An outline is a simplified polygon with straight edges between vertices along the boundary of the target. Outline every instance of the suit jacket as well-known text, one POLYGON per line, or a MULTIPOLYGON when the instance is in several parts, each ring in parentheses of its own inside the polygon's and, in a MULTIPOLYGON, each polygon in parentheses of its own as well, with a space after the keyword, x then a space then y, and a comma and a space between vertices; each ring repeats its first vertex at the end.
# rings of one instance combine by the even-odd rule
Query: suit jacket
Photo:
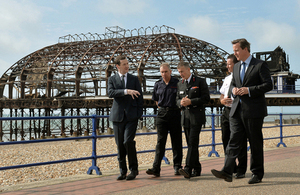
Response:
POLYGON ((131 95, 125 95, 124 93, 124 89, 119 75, 115 74, 108 79, 108 94, 110 98, 114 98, 113 104, 110 113, 109 120, 115 122, 120 122, 124 119, 124 114, 126 114, 127 119, 130 121, 135 120, 141 117, 142 115, 143 100, 143 96, 140 83, 137 77, 130 74, 127 74, 127 78, 126 89, 130 89, 135 90, 140 92, 140 94, 138 98, 132 99, 131 95))
POLYGON ((239 88, 244 87, 249 87, 250 98, 248 94, 241 96, 235 96, 233 102, 232 107, 230 112, 230 116, 234 115, 241 98, 241 106, 244 118, 259 118, 267 116, 267 107, 265 97, 265 93, 272 90, 272 82, 268 66, 266 62, 252 57, 249 65, 244 77, 243 83, 241 83, 240 76, 240 72, 241 62, 239 62, 234 66, 233 71, 233 76, 230 91, 235 87, 239 88))
POLYGON ((192 76, 192 77, 189 84, 186 84, 184 80, 179 81, 177 85, 177 92, 176 103, 178 107, 182 109, 181 123, 184 127, 185 126, 187 125, 184 120, 187 116, 190 120, 191 125, 201 125, 205 123, 205 109, 204 104, 208 103, 210 99, 208 87, 206 82, 205 79, 200 78, 193 75, 192 76), (189 99, 191 99, 192 104, 186 107, 182 107, 180 104, 181 99, 186 96, 187 94, 189 99))

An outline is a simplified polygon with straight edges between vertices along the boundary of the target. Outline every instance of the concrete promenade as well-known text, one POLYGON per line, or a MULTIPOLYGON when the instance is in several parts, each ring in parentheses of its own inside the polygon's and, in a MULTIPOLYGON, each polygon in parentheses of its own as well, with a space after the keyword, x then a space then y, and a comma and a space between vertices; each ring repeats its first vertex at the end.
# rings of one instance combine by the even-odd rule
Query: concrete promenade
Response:
POLYGON ((218 170, 222 168, 224 161, 224 157, 209 157, 200 159, 203 166, 202 175, 188 180, 180 176, 175 176, 172 166, 167 165, 162 167, 161 176, 157 178, 149 176, 145 172, 146 169, 151 167, 140 167, 140 173, 134 181, 117 181, 118 172, 104 172, 102 176, 92 175, 85 175, 72 178, 66 178, 43 182, 15 186, 0 194, 6 195, 11 194, 15 195, 36 194, 42 195, 45 194, 70 194, 74 195, 93 194, 187 194, 264 194, 300 194, 300 145, 292 146, 268 149, 264 152, 265 160, 265 175, 261 183, 252 185, 247 183, 251 175, 249 168, 244 179, 235 179, 230 183, 224 181, 216 178, 211 174, 210 170, 214 168, 218 170))

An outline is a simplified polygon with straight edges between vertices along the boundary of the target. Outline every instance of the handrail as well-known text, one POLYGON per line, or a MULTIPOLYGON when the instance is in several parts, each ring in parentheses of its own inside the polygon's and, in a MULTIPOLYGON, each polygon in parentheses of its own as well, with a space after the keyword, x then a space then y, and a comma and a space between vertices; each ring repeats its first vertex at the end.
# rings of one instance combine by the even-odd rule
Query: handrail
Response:
MULTIPOLYGON (((92 139, 92 155, 88 157, 85 157, 69 159, 53 161, 34 163, 1 167, 0 166, 0 170, 4 170, 21 168, 34 166, 38 166, 52 164, 84 160, 92 160, 92 166, 88 169, 87 174, 92 174, 92 171, 95 170, 97 175, 102 175, 100 169, 97 165, 97 158, 103 158, 108 157, 117 156, 117 154, 97 155, 97 151, 96 144, 97 138, 114 137, 114 135, 96 135, 97 119, 100 118, 105 118, 110 117, 106 115, 100 116, 102 115, 93 115, 91 116, 58 116, 36 117, 0 117, 0 121, 5 120, 30 120, 53 119, 63 119, 86 118, 91 118, 92 120, 93 128, 91 136, 72 137, 62 138, 34 140, 20 141, 4 142, 0 142, 0 146, 3 145, 11 145, 44 142, 63 141, 83 139, 92 139)), ((215 132, 221 130, 220 128, 218 129, 215 128, 215 116, 222 116, 219 114, 212 114, 210 115, 206 115, 211 117, 212 125, 212 129, 203 129, 202 131, 212 131, 212 140, 211 144, 207 144, 199 145, 199 147, 207 147, 211 146, 212 150, 209 152, 208 157, 211 157, 214 153, 218 158, 219 155, 215 148, 216 145, 220 145, 223 143, 215 143, 215 132)), ((264 140, 273 139, 280 139, 280 141, 277 145, 278 148, 281 145, 286 148, 286 144, 283 142, 283 138, 299 137, 300 135, 283 136, 283 127, 286 126, 300 126, 300 125, 283 125, 283 115, 299 115, 297 114, 285 114, 279 113, 281 114, 268 114, 271 115, 279 115, 280 124, 274 126, 264 127, 262 128, 267 128, 280 127, 280 136, 278 137, 264 138, 264 140)), ((157 134, 157 132, 149 132, 147 133, 138 133, 135 135, 139 136, 146 135, 157 134)), ((155 152, 154 148, 153 150, 149 150, 139 151, 136 153, 142 153, 155 152)), ((156 115, 144 115, 141 117, 156 117, 156 115)), ((169 163, 168 159, 165 158, 166 163, 169 163)), ((170 150, 173 148, 166 148, 166 150, 170 150)), ((187 149, 187 146, 182 147, 187 149)))
MULTIPOLYGON (((278 86, 273 86, 273 89, 270 91, 265 94, 268 94, 299 94, 300 92, 300 85, 280 85, 278 86)), ((220 94, 219 87, 220 86, 211 86, 213 85, 207 87, 209 87, 210 94, 220 94)))

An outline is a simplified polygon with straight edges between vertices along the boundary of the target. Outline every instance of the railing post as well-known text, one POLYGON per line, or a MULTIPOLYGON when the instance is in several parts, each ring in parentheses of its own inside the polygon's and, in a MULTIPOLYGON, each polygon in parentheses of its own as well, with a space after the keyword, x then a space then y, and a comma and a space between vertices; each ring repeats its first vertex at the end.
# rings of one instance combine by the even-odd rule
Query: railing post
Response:
POLYGON ((283 141, 283 130, 282 132, 283 128, 282 129, 283 125, 282 113, 280 113, 280 141, 277 145, 277 147, 279 147, 281 143, 285 148, 286 146, 286 145, 283 141))
POLYGON ((97 116, 95 115, 93 115, 92 120, 93 127, 92 134, 92 159, 93 157, 92 162, 92 166, 88 169, 87 174, 92 174, 92 171, 95 170, 97 175, 102 175, 102 174, 99 167, 97 165, 97 158, 96 147, 97 135, 96 131, 97 123, 97 116))
POLYGON ((167 157, 165 155, 162 160, 166 161, 165 162, 165 164, 170 164, 170 163, 167 157))
POLYGON ((219 155, 217 151, 215 149, 216 144, 215 141, 215 121, 214 123, 215 119, 215 114, 212 114, 212 124, 211 122, 212 126, 212 150, 209 152, 208 157, 212 157, 211 156, 213 153, 217 156, 215 157, 219 157, 219 155))
MULTIPOLYGON (((166 156, 164 155, 163 159, 161 159, 165 161, 165 164, 170 164, 170 162, 166 156)), ((167 132, 170 133, 170 131, 167 132)))

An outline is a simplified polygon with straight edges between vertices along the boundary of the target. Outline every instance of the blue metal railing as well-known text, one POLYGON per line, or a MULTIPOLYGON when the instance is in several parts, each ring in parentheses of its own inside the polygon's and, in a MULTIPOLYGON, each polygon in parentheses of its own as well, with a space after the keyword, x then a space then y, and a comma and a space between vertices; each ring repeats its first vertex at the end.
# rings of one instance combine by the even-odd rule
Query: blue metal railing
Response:
MULTIPOLYGON (((44 165, 61 163, 68 162, 86 160, 92 160, 92 166, 88 168, 87 174, 91 174, 94 169, 97 175, 102 175, 100 169, 97 165, 97 158, 103 158, 108 157, 117 156, 117 154, 97 155, 97 151, 96 144, 97 138, 114 137, 114 135, 96 135, 97 119, 100 118, 106 118, 109 116, 101 116, 93 115, 91 116, 64 116, 42 117, 15 117, 7 118, 9 117, 1 118, 0 117, 0 121, 5 120, 31 120, 54 119, 65 119, 84 118, 88 118, 92 119, 92 127, 93 127, 91 136, 71 137, 65 138, 47 139, 35 140, 21 141, 5 142, 1 142, 0 145, 10 145, 23 144, 44 142, 63 141, 85 139, 92 139, 92 155, 88 157, 85 157, 69 159, 53 161, 34 163, 18 165, 2 167, 0 167, 0 170, 4 170, 21 168, 35 166, 39 166, 44 165)), ((199 147, 207 147, 211 146, 212 148, 208 155, 210 158, 214 153, 218 158, 219 156, 218 152, 215 150, 215 146, 223 144, 221 143, 216 143, 215 138, 215 132, 222 129, 215 129, 215 120, 216 116, 222 116, 213 114, 206 116, 211 116, 212 125, 212 129, 203 129, 202 131, 212 131, 212 140, 211 144, 207 144, 199 145, 199 147)), ((277 145, 278 148, 281 144, 284 148, 287 145, 283 142, 283 138, 299 137, 300 135, 283 136, 283 126, 300 126, 300 125, 283 125, 283 114, 281 113, 279 114, 268 114, 271 115, 279 115, 280 124, 279 125, 264 127, 262 128, 269 128, 280 127, 280 136, 278 137, 264 138, 264 140, 273 139, 280 139, 280 141, 277 145)), ((149 132, 147 133, 138 133, 135 135, 139 136, 146 135, 157 134, 157 132, 149 132)), ((153 152, 156 150, 146 150, 142 151, 138 151, 137 153, 144 153, 153 152)), ((143 117, 154 117, 157 115, 143 115, 143 117)), ((164 158, 167 164, 169 164, 168 158, 164 158)), ((170 150, 173 148, 166 148, 166 150, 170 150)), ((186 146, 182 148, 188 148, 186 146)), ((289 115, 294 115, 292 114, 286 114, 289 115)))
MULTIPOLYGON (((300 85, 282 85, 278 86, 273 86, 273 89, 270 91, 266 93, 268 94, 287 94, 285 93, 292 94, 299 94, 300 92, 300 85)), ((220 94, 219 87, 217 86, 209 86, 209 90, 210 94, 220 94)))

